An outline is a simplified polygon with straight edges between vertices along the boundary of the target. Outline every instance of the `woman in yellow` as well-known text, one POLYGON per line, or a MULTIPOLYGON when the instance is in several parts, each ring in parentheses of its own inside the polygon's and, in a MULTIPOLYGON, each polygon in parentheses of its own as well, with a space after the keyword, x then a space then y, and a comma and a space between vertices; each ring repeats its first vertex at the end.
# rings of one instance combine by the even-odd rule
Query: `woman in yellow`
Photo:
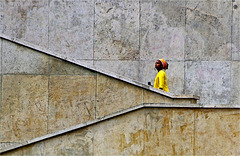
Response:
POLYGON ((169 91, 167 83, 167 76, 164 70, 163 69, 165 69, 165 70, 168 69, 168 65, 166 61, 164 59, 160 59, 158 60, 157 60, 155 64, 155 68, 158 70, 158 74, 156 76, 154 84, 154 88, 160 89, 164 91, 169 92, 169 91))

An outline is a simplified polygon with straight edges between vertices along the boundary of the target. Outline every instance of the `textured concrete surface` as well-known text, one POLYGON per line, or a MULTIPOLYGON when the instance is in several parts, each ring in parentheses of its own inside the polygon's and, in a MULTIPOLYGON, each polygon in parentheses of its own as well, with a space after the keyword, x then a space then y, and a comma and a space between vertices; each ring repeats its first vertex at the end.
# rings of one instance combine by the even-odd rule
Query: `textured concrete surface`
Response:
POLYGON ((240 62, 238 61, 233 61, 232 64, 232 73, 231 77, 232 77, 231 81, 232 85, 231 83, 232 86, 231 99, 231 104, 234 105, 239 105, 240 99, 240 73, 239 68, 240 70, 240 62))
POLYGON ((2 65, 1 63, 2 69, 2 73, 5 74, 47 74, 48 72, 48 56, 35 51, 25 47, 10 42, 5 40, 3 40, 2 47, 2 65))
POLYGON ((94 9, 92 1, 58 1, 54 0, 49 2, 49 11, 50 9, 49 16, 49 49, 65 55, 72 58, 81 59, 93 59, 93 22, 94 24, 93 17, 94 9))
POLYGON ((50 57, 49 60, 49 74, 52 75, 80 75, 84 76, 84 75, 88 76, 92 75, 92 76, 96 75, 96 72, 90 70, 86 68, 79 68, 79 66, 73 64, 57 58, 50 57))
POLYGON ((3 33, 11 36, 14 37, 20 38, 24 40, 41 46, 48 47, 48 29, 49 23, 48 18, 49 14, 48 10, 48 2, 46 1, 9 1, 5 0, 0 2, 2 2, 3 11, 2 24, 3 29, 2 30, 3 33))
MULTIPOLYGON (((140 81, 139 74, 142 72, 138 69, 140 68, 140 63, 139 61, 125 60, 97 60, 95 61, 94 62, 94 66, 99 67, 103 67, 104 65, 104 69, 112 72, 117 73, 115 72, 121 73, 122 76, 127 77, 134 77, 134 80, 140 81)), ((145 84, 147 84, 146 82, 145 84)))
MULTIPOLYGON (((239 11, 240 5, 239 1, 226 0, 222 1, 204 0, 165 0, 156 2, 152 0, 120 0, 115 2, 103 1, 71 0, 67 1, 51 0, 42 1, 38 0, 20 1, 1 0, 0 5, 0 31, 10 39, 18 42, 31 43, 30 49, 1 39, 0 43, 1 101, 1 133, 0 142, 2 147, 11 144, 19 144, 23 141, 30 139, 73 125, 108 114, 111 110, 116 111, 130 107, 139 102, 163 103, 161 102, 183 103, 194 102, 190 100, 168 100, 173 94, 194 94, 202 97, 198 104, 204 107, 240 107, 239 72, 240 49, 239 44, 239 11), (170 63, 169 70, 167 71, 170 94, 164 94, 135 81, 140 81, 147 85, 148 80, 153 82, 157 72, 153 70, 155 61, 160 58, 164 58, 170 63), (36 49, 47 49, 43 52, 69 60, 73 60, 77 62, 83 62, 88 65, 94 65, 100 69, 106 69, 118 74, 111 74, 112 78, 108 79, 103 75, 48 56, 34 50, 35 45, 40 46, 36 49), (121 75, 129 77, 127 82, 119 82, 121 75), (116 102, 116 106, 104 105, 102 101, 109 103, 116 102), (133 96, 127 95, 126 92, 130 92, 133 96), (125 95, 125 97, 115 94, 116 93, 125 95), (73 117, 72 123, 70 120, 69 116, 73 117), (94 85, 99 88, 90 88, 94 85), (132 103, 124 101, 129 99, 132 103), (40 112, 41 116, 34 114, 40 112), (74 89, 67 88, 70 86, 74 87, 74 89), (83 115, 80 119, 79 114, 83 115)), ((212 136, 220 136, 217 141, 211 140, 212 148, 208 150, 211 155, 225 153, 239 156, 239 152, 230 148, 239 149, 235 143, 239 136, 238 130, 230 127, 238 128, 239 117, 230 112, 220 112, 216 114, 211 112, 195 113, 194 126, 206 123, 213 124, 212 128, 205 125, 205 129, 195 129, 195 145, 189 144, 185 147, 173 144, 166 140, 172 147, 166 147, 166 154, 199 153, 203 152, 208 154, 203 145, 212 136), (229 140, 226 146, 222 144, 225 140, 229 140), (219 153, 212 150, 219 148, 219 153), (228 124, 231 119, 234 125, 228 124), (209 118, 203 116, 208 113, 209 118), (190 147, 196 147, 193 151, 190 147), (204 138, 200 137, 203 132, 204 138), (216 128, 221 126, 221 130, 216 128)), ((122 152, 127 155, 133 153, 141 154, 142 143, 138 140, 132 141, 137 143, 136 150, 132 150, 129 146, 135 147, 129 138, 133 136, 136 138, 147 137, 142 131, 138 132, 134 130, 132 136, 122 136, 122 152)), ((77 135, 71 139, 82 145, 83 149, 73 150, 71 140, 65 149, 61 148, 60 152, 68 153, 81 152, 86 155, 94 153, 92 146, 80 142, 85 139, 90 144, 92 132, 87 130, 87 139, 84 134, 77 142, 77 135)), ((44 144, 31 147, 24 152, 30 154, 36 152, 40 153, 44 151, 44 144)), ((55 143, 50 143, 49 152, 54 148, 58 149, 60 145, 56 138, 55 143)), ((192 118, 191 113, 186 115, 190 119, 178 123, 183 125, 185 121, 191 125, 192 118)), ((171 135, 180 139, 190 141, 188 137, 171 135)), ((155 132, 151 132, 154 144, 159 141, 153 137, 155 132)), ((173 131, 179 132, 173 125, 173 131)), ((113 141, 113 145, 119 144, 113 141)), ((108 151, 113 154, 116 151, 108 151)), ((68 140, 64 137, 62 141, 68 140)), ((191 129, 190 125, 187 130, 191 129)))
POLYGON ((118 2, 104 1, 97 1, 95 4, 95 18, 94 41, 94 58, 99 59, 112 59, 135 60, 139 59, 139 4, 135 2, 122 1, 118 2))
MULTIPOLYGON (((59 139, 56 138, 53 142, 51 141, 49 141, 43 144, 43 147, 47 145, 49 147, 48 149, 44 151, 44 155, 92 155, 94 146, 93 145, 93 141, 94 135, 91 129, 85 128, 83 130, 74 132, 71 135, 67 134, 61 137, 60 140, 61 140, 59 143, 59 139), (62 144, 61 142, 65 142, 67 144, 62 144)), ((35 151, 31 151, 34 153, 35 153, 35 151)))
POLYGON ((185 97, 187 96, 176 97, 172 94, 157 90, 144 85, 138 82, 129 81, 115 75, 109 75, 105 72, 86 68, 45 54, 28 47, 3 39, 1 48, 2 72, 0 80, 1 93, 0 94, 1 113, 0 128, 0 139, 1 147, 4 148, 11 143, 22 143, 27 140, 29 140, 92 120, 132 107, 142 104, 149 96, 153 102, 160 103, 180 103, 184 104, 195 103, 197 99, 193 96, 185 97), (143 95, 143 90, 147 91, 148 95, 143 95), (151 93, 156 95, 151 97, 151 93))
POLYGON ((194 110, 174 109, 147 109, 145 119, 146 117, 146 132, 147 136, 145 140, 145 155, 193 155, 194 151, 194 114, 194 110))
POLYGON ((92 76, 74 76, 58 75, 56 76, 49 76, 49 103, 48 108, 49 112, 48 117, 48 131, 51 132, 72 126, 84 122, 95 119, 95 99, 96 77, 92 76))
POLYGON ((105 116, 106 115, 112 113, 110 112, 115 112, 119 110, 125 109, 136 105, 142 103, 143 95, 143 89, 139 89, 138 87, 120 81, 103 75, 98 75, 97 80, 97 107, 96 105, 97 113, 97 117, 105 116))
POLYGON ((221 104, 230 104, 231 102, 231 62, 229 61, 221 62, 223 61, 215 61, 211 62, 207 61, 196 62, 192 61, 188 61, 185 65, 186 66, 185 71, 186 72, 185 79, 186 81, 185 85, 186 89, 186 93, 190 93, 190 92, 197 95, 200 95, 202 99, 201 101, 204 105, 221 104))
POLYGON ((4 75, 2 78, 2 87, 3 93, 2 91, 1 114, 1 124, 0 128, 1 138, 1 142, 19 142, 35 138, 47 134, 47 125, 48 103, 47 105, 48 99, 48 80, 47 76, 35 75, 4 75))
POLYGON ((240 2, 238 1, 233 1, 233 16, 232 33, 232 44, 233 42, 232 49, 232 60, 236 60, 240 61, 240 36, 239 38, 240 30, 240 20, 239 16, 240 12, 239 5, 240 7, 240 2))
MULTIPOLYGON (((2 59, 0 59, 0 74, 2 74, 2 59)), ((0 49, 2 49, 2 44, 3 40, 1 38, 0 40, 0 49)), ((2 58, 2 50, 0 50, 0 58, 2 58)))
POLYGON ((162 58, 176 60, 184 60, 184 38, 185 34, 184 30, 185 18, 184 20, 185 12, 184 3, 178 2, 170 2, 162 1, 160 2, 142 2, 141 5, 141 49, 140 53, 141 59, 145 60, 149 60, 162 58))
POLYGON ((239 155, 240 153, 239 149, 240 145, 238 140, 240 139, 239 130, 240 113, 239 109, 195 109, 173 108, 143 108, 129 113, 106 120, 65 133, 61 135, 24 146, 18 149, 2 154, 3 155, 9 155, 13 154, 17 155, 21 154, 44 155, 60 155, 64 154, 73 155, 78 153, 85 155, 156 155, 160 154, 171 155, 239 155))
POLYGON ((196 148, 195 149, 196 155, 239 155, 240 153, 240 141, 239 143, 240 137, 240 110, 231 110, 225 109, 227 110, 197 110, 195 114, 195 122, 196 126, 195 131, 195 144, 196 148), (206 143, 208 144, 206 147, 206 143))
POLYGON ((134 155, 143 153, 145 134, 144 135, 145 122, 144 111, 137 111, 135 117, 129 114, 127 114, 123 116, 118 117, 118 119, 114 121, 106 122, 106 124, 99 124, 95 126, 94 127, 94 141, 93 139, 94 145, 94 155, 117 155, 121 154, 130 155, 134 155), (104 142, 108 142, 105 145, 104 142), (105 150, 108 149, 110 150, 105 150))
POLYGON ((166 97, 158 94, 148 92, 147 90, 143 90, 143 103, 159 103, 160 98, 162 102, 165 103, 172 103, 173 101, 174 100, 170 100, 166 97))
POLYGON ((2 34, 3 26, 3 13, 4 15, 3 10, 3 1, 0 1, 0 31, 2 34))
MULTIPOLYGON (((101 69, 106 69, 116 73, 147 84, 148 81, 153 81, 155 77, 154 67, 155 59, 164 58, 171 63, 167 74, 168 78, 170 91, 175 94, 189 93, 188 79, 186 79, 186 75, 190 75, 187 69, 186 62, 191 61, 198 63, 200 61, 206 61, 210 66, 214 66, 216 61, 220 61, 232 63, 240 60, 239 33, 239 22, 240 4, 238 0, 226 0, 222 1, 206 0, 163 0, 159 1, 149 0, 127 0, 110 1, 106 0, 102 1, 71 0, 67 1, 51 0, 42 1, 38 0, 20 1, 10 1, 4 0, 0 2, 0 29, 3 34, 49 49, 54 53, 68 59, 72 59, 84 63, 88 66, 93 65, 101 69)), ((200 100, 199 103, 206 105, 222 105, 228 103, 230 99, 224 100, 210 100, 204 101, 200 100)), ((223 75, 223 79, 232 79, 233 71, 228 67, 226 71, 229 75, 223 75)), ((219 87, 217 85, 213 87, 220 92, 226 92, 226 88, 219 87)), ((204 86, 204 81, 201 81, 199 87, 194 89, 201 90, 200 86, 204 86)), ((213 72, 206 71, 210 75, 219 71, 213 69, 213 72)), ((206 96, 206 92, 198 92, 200 96, 206 96)), ((229 92, 234 92, 234 86, 231 86, 229 92)), ((239 101, 235 101, 234 105, 239 105, 239 101)), ((197 77, 197 75, 192 75, 192 77, 197 77)), ((198 68, 201 68, 200 63, 198 68)))
POLYGON ((194 2, 188 1, 186 4, 186 30, 187 32, 185 48, 185 58, 193 60, 231 60, 231 32, 232 10, 232 5, 230 1, 226 1, 222 2, 214 1, 201 2, 201 1, 194 2))

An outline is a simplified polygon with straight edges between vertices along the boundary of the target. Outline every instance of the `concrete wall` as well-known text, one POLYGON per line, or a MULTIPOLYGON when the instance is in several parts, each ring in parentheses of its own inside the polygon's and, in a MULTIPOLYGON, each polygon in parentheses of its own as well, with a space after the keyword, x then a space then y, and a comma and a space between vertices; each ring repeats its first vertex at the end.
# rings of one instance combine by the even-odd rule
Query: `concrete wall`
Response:
POLYGON ((105 116, 112 113, 144 103, 177 103, 192 104, 196 103, 196 99, 190 98, 171 98, 170 94, 161 94, 156 91, 150 90, 148 85, 146 88, 136 85, 134 85, 129 82, 117 79, 105 74, 100 73, 48 55, 43 53, 16 43, 1 38, 0 59, 1 63, 0 104, 0 149, 12 144, 16 144, 60 130, 88 121, 105 116))
POLYGON ((13 150, 1 155, 240 155, 240 114, 239 109, 195 109, 173 108, 145 108, 89 126, 51 138, 13 150))
POLYGON ((176 94, 189 93, 201 96, 199 103, 209 106, 222 105, 239 106, 240 96, 239 76, 240 56, 240 43, 239 39, 240 33, 239 17, 240 13, 239 0, 163 0, 159 1, 149 0, 121 0, 117 1, 103 0, 36 0, 32 1, 16 0, 2 0, 0 3, 0 29, 3 34, 18 38, 49 49, 70 58, 105 69, 109 70, 142 82, 146 84, 149 80, 153 83, 156 73, 153 68, 157 58, 165 58, 170 64, 167 72, 170 91, 176 94))

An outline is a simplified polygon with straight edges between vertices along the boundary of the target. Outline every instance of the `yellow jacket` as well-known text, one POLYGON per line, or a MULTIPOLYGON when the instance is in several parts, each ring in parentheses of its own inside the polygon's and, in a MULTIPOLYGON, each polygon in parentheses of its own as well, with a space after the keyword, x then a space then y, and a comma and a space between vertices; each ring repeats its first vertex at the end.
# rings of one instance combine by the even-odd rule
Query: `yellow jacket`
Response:
POLYGON ((167 76, 165 72, 166 71, 160 70, 156 76, 154 84, 154 88, 160 89, 161 87, 164 91, 169 92, 168 86, 167 83, 167 76))

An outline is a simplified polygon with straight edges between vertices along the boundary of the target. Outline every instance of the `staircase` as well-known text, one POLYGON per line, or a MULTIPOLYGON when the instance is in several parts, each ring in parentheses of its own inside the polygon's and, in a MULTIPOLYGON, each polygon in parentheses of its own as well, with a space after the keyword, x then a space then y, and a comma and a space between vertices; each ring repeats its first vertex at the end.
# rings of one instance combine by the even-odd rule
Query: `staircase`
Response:
MULTIPOLYGON (((230 137, 231 145, 226 151, 230 151, 239 154, 239 150, 233 150, 232 147, 240 147, 237 140, 240 139, 238 127, 239 119, 239 109, 230 109, 218 107, 220 109, 208 108, 204 108, 196 102, 200 97, 192 95, 174 95, 119 75, 91 66, 83 64, 77 60, 70 59, 32 44, 16 39, 12 39, 1 34, 1 91, 2 98, 1 101, 1 126, 0 130, 1 138, 1 148, 0 153, 3 155, 62 155, 149 155, 154 154, 189 155, 198 154, 204 151, 203 145, 211 133, 211 128, 203 124, 206 129, 202 129, 202 123, 216 123, 212 129, 222 127, 217 134, 223 133, 227 136, 231 134, 236 136, 230 137), (232 129, 226 129, 222 126, 227 125, 231 125, 232 129), (199 137, 202 133, 206 134, 205 140, 199 137), (220 121, 216 120, 221 117, 220 121), (227 119, 231 116, 231 120, 227 119)), ((220 140, 226 137, 220 134, 220 140)))

